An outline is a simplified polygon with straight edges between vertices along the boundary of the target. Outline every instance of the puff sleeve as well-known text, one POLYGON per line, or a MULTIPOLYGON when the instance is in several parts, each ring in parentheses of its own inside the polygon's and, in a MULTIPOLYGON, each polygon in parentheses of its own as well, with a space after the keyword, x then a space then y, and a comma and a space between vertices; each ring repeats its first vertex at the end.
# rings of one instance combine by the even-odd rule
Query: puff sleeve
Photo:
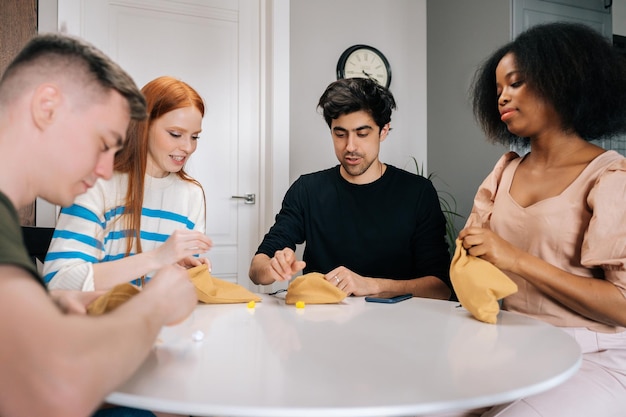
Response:
POLYGON ((475 196, 472 210, 466 222, 465 227, 478 227, 489 228, 490 220, 493 209, 493 206, 503 172, 510 162, 519 157, 517 153, 511 151, 506 153, 498 160, 491 173, 485 179, 479 187, 475 196))
POLYGON ((592 212, 592 216, 584 238, 581 253, 581 263, 587 267, 599 267, 603 269, 605 274, 605 279, 617 286, 626 298, 626 206, 626 159, 620 159, 607 167, 606 171, 598 177, 587 198, 587 204, 592 212))

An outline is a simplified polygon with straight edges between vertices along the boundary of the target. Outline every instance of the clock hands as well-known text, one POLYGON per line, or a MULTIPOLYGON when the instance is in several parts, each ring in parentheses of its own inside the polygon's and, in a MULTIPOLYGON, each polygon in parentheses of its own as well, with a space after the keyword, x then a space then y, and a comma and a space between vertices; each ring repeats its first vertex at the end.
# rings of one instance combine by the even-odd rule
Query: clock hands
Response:
POLYGON ((348 48, 340 55, 337 65, 337 78, 364 77, 378 81, 382 85, 389 86, 391 78, 391 70, 388 62, 386 58, 380 51, 373 47, 366 45, 358 44, 348 48))

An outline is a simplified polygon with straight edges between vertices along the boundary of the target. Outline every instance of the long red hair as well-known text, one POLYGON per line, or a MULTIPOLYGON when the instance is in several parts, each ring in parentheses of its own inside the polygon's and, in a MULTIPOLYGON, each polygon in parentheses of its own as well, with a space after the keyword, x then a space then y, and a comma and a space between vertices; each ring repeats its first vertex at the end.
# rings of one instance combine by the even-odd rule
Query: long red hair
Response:
MULTIPOLYGON (((142 251, 140 238, 141 216, 144 194, 144 182, 147 164, 149 133, 152 123, 168 112, 181 108, 192 106, 198 109, 203 117, 205 111, 204 102, 198 93, 187 83, 169 76, 161 76, 147 83, 141 90, 146 100, 147 119, 139 121, 131 120, 128 128, 126 143, 120 152, 115 156, 114 165, 114 171, 128 174, 128 187, 125 199, 124 219, 126 228, 129 232, 126 238, 126 256, 130 254, 134 245, 137 253, 142 251)), ((176 173, 181 179, 196 184, 202 189, 201 184, 182 169, 176 173)))

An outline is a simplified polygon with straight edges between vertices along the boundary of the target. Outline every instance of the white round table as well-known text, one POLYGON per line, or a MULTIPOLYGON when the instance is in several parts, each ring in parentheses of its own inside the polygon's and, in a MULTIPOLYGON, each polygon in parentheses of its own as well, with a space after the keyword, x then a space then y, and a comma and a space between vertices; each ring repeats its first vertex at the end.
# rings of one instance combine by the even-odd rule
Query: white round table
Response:
POLYGON ((131 379, 107 398, 108 402, 145 409, 197 416, 248 416, 252 417, 309 416, 411 416, 471 408, 507 402, 547 390, 560 384, 576 372, 580 365, 581 353, 577 343, 560 329, 527 317, 501 311, 496 325, 482 323, 474 319, 457 303, 417 298, 390 305, 365 302, 363 297, 350 297, 338 305, 306 305, 303 310, 287 304, 280 298, 263 294, 263 300, 250 310, 246 304, 199 305, 189 319, 180 325, 164 329, 151 354, 131 379), (201 341, 195 341, 191 334, 199 330, 205 335, 201 341))

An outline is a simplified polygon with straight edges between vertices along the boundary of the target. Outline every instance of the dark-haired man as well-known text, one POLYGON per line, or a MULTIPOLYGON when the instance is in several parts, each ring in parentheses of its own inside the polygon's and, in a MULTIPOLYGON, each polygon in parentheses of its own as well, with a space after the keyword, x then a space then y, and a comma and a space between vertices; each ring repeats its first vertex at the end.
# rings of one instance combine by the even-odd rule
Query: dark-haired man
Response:
POLYGON ((450 296, 448 247, 445 241, 445 222, 436 191, 429 180, 383 163, 379 159, 380 144, 386 139, 390 130, 391 114, 396 105, 392 93, 373 80, 365 78, 350 78, 331 83, 321 97, 318 104, 329 127, 339 165, 326 170, 301 176, 287 191, 274 225, 265 236, 252 260, 249 275, 253 283, 266 285, 287 280, 300 271, 322 273, 328 281, 350 295, 361 296, 387 292, 411 293, 415 296, 444 299, 450 296), (295 255, 296 245, 306 242, 302 262, 295 255))

